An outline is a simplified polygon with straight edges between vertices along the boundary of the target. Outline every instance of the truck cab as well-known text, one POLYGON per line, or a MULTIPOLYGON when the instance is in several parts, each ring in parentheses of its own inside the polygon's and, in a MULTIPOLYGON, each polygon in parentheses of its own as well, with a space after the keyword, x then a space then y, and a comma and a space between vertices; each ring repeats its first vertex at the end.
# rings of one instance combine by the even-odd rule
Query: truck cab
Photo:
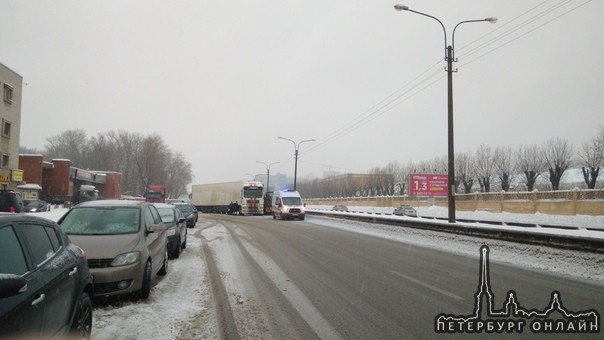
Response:
POLYGON ((148 185, 146 189, 144 197, 146 202, 159 203, 165 203, 166 190, 164 186, 162 185, 148 185))

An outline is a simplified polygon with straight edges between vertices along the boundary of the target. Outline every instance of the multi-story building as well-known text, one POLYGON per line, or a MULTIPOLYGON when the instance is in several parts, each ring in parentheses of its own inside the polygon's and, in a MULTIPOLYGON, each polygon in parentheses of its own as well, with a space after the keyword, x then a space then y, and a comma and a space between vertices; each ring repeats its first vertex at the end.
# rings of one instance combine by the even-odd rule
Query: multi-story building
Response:
POLYGON ((22 182, 23 175, 23 171, 19 170, 19 147, 21 116, 22 88, 23 80, 21 76, 0 62, 0 91, 2 91, 2 98, 0 101, 0 185, 0 190, 16 190, 18 184, 22 182))

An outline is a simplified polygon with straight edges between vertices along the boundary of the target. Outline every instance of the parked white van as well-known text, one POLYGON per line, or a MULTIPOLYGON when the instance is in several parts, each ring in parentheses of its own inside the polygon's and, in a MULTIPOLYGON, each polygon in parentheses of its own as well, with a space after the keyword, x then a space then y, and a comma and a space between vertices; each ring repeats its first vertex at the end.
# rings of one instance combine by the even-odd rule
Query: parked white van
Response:
POLYGON ((303 221, 305 217, 305 208, 300 195, 297 191, 278 191, 273 193, 272 202, 272 215, 274 220, 278 217, 283 220, 284 219, 289 219, 298 218, 303 221))

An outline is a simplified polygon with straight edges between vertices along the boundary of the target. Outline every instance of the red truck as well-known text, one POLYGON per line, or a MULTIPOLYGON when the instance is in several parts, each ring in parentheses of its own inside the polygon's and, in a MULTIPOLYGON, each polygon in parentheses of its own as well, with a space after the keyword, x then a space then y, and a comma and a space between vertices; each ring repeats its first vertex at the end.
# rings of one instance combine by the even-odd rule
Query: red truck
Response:
POLYGON ((165 197, 166 193, 165 186, 161 185, 148 185, 146 189, 144 197, 146 202, 159 203, 165 203, 165 197))

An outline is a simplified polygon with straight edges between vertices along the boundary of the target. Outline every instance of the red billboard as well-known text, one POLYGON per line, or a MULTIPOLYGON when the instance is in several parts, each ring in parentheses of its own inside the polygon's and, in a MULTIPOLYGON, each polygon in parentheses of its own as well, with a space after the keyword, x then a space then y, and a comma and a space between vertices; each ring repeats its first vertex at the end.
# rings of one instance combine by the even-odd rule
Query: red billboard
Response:
POLYGON ((430 174, 410 174, 410 179, 409 192, 410 196, 448 196, 448 175, 430 174))

